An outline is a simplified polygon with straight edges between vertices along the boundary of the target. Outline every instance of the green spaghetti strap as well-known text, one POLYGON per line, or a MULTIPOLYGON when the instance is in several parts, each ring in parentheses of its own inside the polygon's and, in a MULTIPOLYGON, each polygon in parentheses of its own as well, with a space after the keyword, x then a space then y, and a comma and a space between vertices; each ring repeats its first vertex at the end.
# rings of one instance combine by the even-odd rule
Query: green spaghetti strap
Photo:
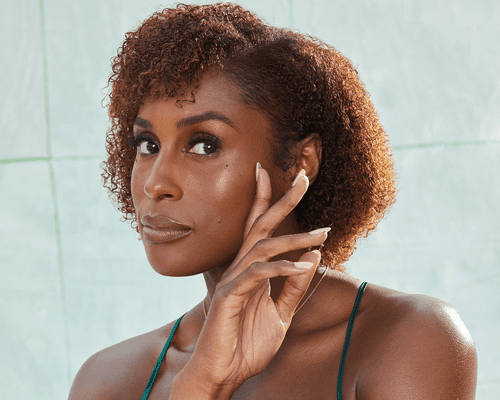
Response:
POLYGON ((353 327, 354 321, 356 317, 359 307, 367 282, 362 282, 359 288, 358 292, 351 315, 349 321, 345 338, 339 369, 337 385, 337 400, 342 400, 342 396, 341 392, 343 375, 346 358, 350 340, 353 327))
POLYGON ((140 400, 146 400, 148 397, 151 390, 159 369, 172 339, 177 328, 183 316, 181 316, 176 322, 173 327, 165 345, 156 363, 147 385, 143 394, 140 400))

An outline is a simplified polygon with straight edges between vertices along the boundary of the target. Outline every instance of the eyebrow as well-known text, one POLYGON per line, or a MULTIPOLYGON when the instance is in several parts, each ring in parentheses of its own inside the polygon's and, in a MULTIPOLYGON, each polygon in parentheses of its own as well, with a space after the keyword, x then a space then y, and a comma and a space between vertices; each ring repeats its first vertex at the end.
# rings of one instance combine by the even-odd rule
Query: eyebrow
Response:
MULTIPOLYGON (((183 128, 197 124, 206 121, 213 120, 217 120, 222 122, 237 130, 236 128, 230 119, 222 114, 214 111, 210 111, 202 114, 197 115, 185 118, 179 121, 176 125, 177 128, 183 128)), ((152 129, 152 124, 148 121, 137 116, 133 124, 145 129, 152 129)))
POLYGON ((206 121, 213 120, 217 120, 222 122, 228 125, 234 129, 237 130, 236 128, 230 119, 224 115, 214 111, 210 111, 202 114, 197 115, 185 118, 181 120, 176 124, 177 128, 183 128, 197 124, 206 121))
POLYGON ((152 124, 148 121, 137 116, 134 122, 134 125, 136 125, 142 128, 147 129, 152 129, 152 124))

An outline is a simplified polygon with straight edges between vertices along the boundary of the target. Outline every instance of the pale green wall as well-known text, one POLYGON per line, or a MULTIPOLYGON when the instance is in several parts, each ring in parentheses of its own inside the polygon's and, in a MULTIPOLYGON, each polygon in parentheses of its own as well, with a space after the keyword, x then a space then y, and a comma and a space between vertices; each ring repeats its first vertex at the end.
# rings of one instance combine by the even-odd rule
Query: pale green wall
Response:
MULTIPOLYGON (((178 317, 203 297, 204 282, 199 278, 162 278, 149 267, 136 233, 120 220, 100 186, 99 165, 103 158, 106 115, 100 104, 109 71, 109 62, 126 32, 158 7, 158 3, 144 0, 33 1, 3 1, 0 16, 0 278, 0 399, 64 399, 73 378, 81 364, 96 351, 124 339, 154 329, 178 317)), ((394 209, 369 239, 362 242, 348 265, 350 273, 365 280, 409 292, 429 294, 444 299, 456 307, 475 338, 479 357, 478 400, 493 400, 500 392, 500 182, 500 3, 494 0, 425 0, 331 1, 327 0, 247 1, 240 3, 275 25, 291 26, 324 39, 353 60, 365 82, 394 146, 400 193, 394 209)))

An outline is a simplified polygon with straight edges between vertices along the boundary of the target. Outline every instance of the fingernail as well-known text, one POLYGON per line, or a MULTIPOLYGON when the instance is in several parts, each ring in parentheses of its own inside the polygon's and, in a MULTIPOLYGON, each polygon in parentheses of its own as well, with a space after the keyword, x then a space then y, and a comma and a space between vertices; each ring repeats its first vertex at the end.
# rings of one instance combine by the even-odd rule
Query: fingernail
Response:
POLYGON ((296 268, 303 269, 307 269, 311 268, 314 264, 310 262, 295 262, 294 264, 296 268))
POLYGON ((256 167, 256 181, 258 181, 259 175, 259 171, 261 167, 261 166, 260 162, 257 162, 256 167))
POLYGON ((314 230, 315 231, 310 231, 309 234, 314 235, 323 233, 327 233, 332 229, 329 227, 325 227, 327 228, 322 228, 314 230))
POLYGON ((320 258, 321 256, 321 252, 318 250, 314 250, 311 252, 316 253, 320 258))
POLYGON ((295 185, 301 177, 305 176, 305 171, 303 168, 298 174, 295 179, 293 183, 292 182, 292 187, 295 186, 295 185))

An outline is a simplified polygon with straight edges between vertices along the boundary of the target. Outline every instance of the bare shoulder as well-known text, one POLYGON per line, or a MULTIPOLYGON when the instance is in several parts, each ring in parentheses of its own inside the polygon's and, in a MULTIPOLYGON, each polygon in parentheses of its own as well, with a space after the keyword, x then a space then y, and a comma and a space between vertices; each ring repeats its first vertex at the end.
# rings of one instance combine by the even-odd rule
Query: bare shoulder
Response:
POLYGON ((369 332, 363 342, 371 345, 363 348, 365 364, 363 368, 366 372, 359 386, 360 398, 374 399, 383 398, 399 398, 418 399, 422 398, 445 399, 473 399, 475 393, 477 362, 475 346, 468 330, 456 310, 444 301, 426 295, 411 295, 370 284, 366 294, 366 306, 362 320, 365 330, 369 332))
POLYGON ((373 317, 377 319, 376 324, 394 329, 399 337, 403 338, 410 337, 414 340, 415 333, 431 335, 434 341, 453 339, 454 343, 461 343, 467 347, 474 345, 472 339, 463 321, 456 310, 449 304, 442 300, 430 296, 415 294, 409 294, 375 285, 369 285, 368 296, 370 301, 368 306, 373 317))
POLYGON ((102 350, 91 356, 81 367, 74 380, 68 400, 87 399, 91 398, 100 400, 132 397, 139 398, 146 385, 162 346, 165 342, 165 336, 172 328, 175 323, 170 323, 162 328, 131 338, 102 350))

